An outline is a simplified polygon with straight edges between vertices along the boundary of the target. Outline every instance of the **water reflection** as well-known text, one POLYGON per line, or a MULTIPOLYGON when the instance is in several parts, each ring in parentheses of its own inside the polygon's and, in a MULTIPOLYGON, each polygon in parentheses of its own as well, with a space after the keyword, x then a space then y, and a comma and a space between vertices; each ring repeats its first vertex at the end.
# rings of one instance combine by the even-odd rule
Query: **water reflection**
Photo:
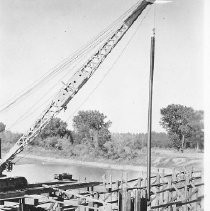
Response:
POLYGON ((29 183, 44 182, 49 181, 53 179, 54 174, 63 173, 68 173, 72 174, 74 179, 80 179, 81 181, 85 179, 86 178, 88 182, 89 181, 102 181, 102 176, 106 174, 108 178, 111 174, 113 180, 120 180, 123 176, 123 178, 128 177, 129 179, 136 178, 145 173, 141 172, 128 170, 118 170, 90 167, 89 166, 69 165, 65 164, 65 165, 54 163, 41 163, 37 164, 26 164, 18 165, 14 166, 14 170, 6 175, 11 176, 25 176, 29 183))

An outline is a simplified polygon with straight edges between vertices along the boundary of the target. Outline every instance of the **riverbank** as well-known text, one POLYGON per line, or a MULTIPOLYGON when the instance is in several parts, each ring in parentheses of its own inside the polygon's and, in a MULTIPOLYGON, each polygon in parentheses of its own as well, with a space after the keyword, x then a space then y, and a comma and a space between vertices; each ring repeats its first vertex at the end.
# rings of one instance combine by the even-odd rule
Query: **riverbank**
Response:
MULTIPOLYGON (((59 158, 45 157, 34 155, 24 155, 25 158, 27 158, 27 162, 31 162, 32 160, 33 164, 35 160, 35 162, 49 163, 53 163, 65 165, 77 165, 93 167, 107 169, 119 170, 132 171, 141 171, 145 172, 146 171, 146 167, 144 166, 138 166, 122 164, 114 164, 102 162, 84 161, 71 159, 59 158), (30 160, 28 160, 29 158, 30 160)), ((171 169, 167 168, 160 168, 152 167, 152 171, 155 172, 159 171, 163 171, 166 173, 171 173, 171 169)))
MULTIPOLYGON (((20 154, 18 160, 17 164, 36 163, 52 163, 70 165, 79 165, 93 167, 109 169, 121 170, 142 171, 146 171, 146 153, 144 152, 133 160, 110 160, 98 157, 99 158, 89 158, 84 155, 80 157, 70 157, 66 154, 62 154, 62 152, 58 152, 53 150, 46 150, 42 148, 36 148, 31 151, 27 150, 24 154, 20 154), (24 158, 19 160, 22 156, 24 158)), ((189 151, 182 153, 170 150, 162 149, 153 149, 152 158, 152 171, 157 173, 158 169, 162 171, 164 168, 164 171, 170 173, 172 169, 176 169, 181 170, 185 168, 190 168, 203 169, 203 153, 197 153, 189 151)))

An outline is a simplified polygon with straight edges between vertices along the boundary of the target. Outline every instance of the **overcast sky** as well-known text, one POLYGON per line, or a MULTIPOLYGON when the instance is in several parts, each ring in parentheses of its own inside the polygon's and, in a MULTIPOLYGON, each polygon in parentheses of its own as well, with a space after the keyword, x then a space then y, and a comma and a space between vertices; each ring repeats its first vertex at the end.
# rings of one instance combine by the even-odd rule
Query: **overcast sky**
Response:
MULTIPOLYGON (((28 0, 0 0, 0 87, 1 91, 0 100, 1 106, 28 87, 57 64, 70 55, 109 25, 135 3, 135 0, 28 0)), ((112 123, 111 132, 145 132, 147 128, 148 93, 150 38, 154 24, 154 8, 148 9, 133 26, 114 52, 109 57, 96 74, 71 102, 66 112, 60 116, 71 125, 72 116, 79 110, 94 109, 104 113, 112 123), (103 77, 116 60, 132 36, 130 43, 106 77, 103 77), (98 82, 104 79, 98 87, 98 82), (92 93, 96 86, 96 90, 92 93)), ((156 31, 156 44, 153 113, 153 131, 164 131, 159 124, 160 118, 160 109, 172 103, 190 106, 197 110, 204 109, 203 95, 203 5, 201 0, 175 0, 171 3, 156 5, 156 15, 155 19, 156 31)), ((8 127, 15 131, 22 131, 26 130, 48 103, 50 85, 46 85, 34 94, 0 115, 0 120, 6 123, 8 127), (35 103, 39 106, 30 116, 22 121, 14 122, 35 103), (42 97, 44 92, 46 97, 42 97)), ((63 84, 59 81, 58 88, 63 84)), ((57 85, 51 89, 57 89, 57 85)))

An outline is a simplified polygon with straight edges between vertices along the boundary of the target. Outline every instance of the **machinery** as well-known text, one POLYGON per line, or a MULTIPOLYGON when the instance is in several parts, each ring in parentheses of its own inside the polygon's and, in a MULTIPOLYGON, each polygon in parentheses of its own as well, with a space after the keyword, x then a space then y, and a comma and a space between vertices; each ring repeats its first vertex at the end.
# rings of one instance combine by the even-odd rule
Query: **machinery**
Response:
POLYGON ((3 192, 15 190, 20 190, 26 188, 28 185, 28 183, 25 177, 5 177, 7 178, 2 177, 1 179, 0 177, 0 192, 3 192))
MULTIPOLYGON (((44 111, 41 115, 29 129, 16 143, 6 155, 0 162, 0 175, 2 175, 2 172, 6 170, 11 171, 13 163, 12 162, 16 156, 18 154, 23 151, 25 146, 29 143, 33 141, 44 127, 48 124, 50 120, 62 111, 66 109, 68 104, 77 93, 90 78, 103 62, 126 33, 139 16, 140 16, 147 6, 153 4, 156 0, 144 0, 137 4, 137 5, 130 15, 124 20, 117 30, 113 32, 102 46, 85 62, 59 91, 56 95, 54 99, 44 111)), ((0 186, 4 187, 6 183, 10 183, 8 179, 2 178, 0 181, 0 186), (5 184, 2 183, 3 179, 5 180, 5 184)), ((18 183, 24 183, 23 186, 26 185, 27 181, 23 181, 21 178, 17 178, 16 181, 18 183)), ((15 178, 12 180, 10 182, 14 182, 15 178)), ((19 185, 17 183, 14 187, 19 185)))

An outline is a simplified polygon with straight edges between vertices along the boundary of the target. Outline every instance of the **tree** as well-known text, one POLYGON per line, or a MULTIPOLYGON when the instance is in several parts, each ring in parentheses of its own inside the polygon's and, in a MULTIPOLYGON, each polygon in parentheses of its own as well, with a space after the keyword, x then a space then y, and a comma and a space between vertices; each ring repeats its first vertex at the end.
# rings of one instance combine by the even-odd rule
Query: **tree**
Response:
POLYGON ((51 119, 47 126, 41 131, 40 136, 42 139, 46 139, 48 137, 53 137, 58 136, 62 138, 63 137, 66 135, 69 135, 69 130, 67 128, 67 123, 63 121, 59 118, 54 118, 52 119, 51 119))
POLYGON ((6 125, 4 123, 0 122, 0 133, 5 131, 6 125))
POLYGON ((202 128, 202 121, 201 121, 203 117, 201 111, 194 111, 191 107, 187 107, 182 105, 178 105, 172 104, 166 107, 161 109, 161 115, 162 115, 160 123, 167 131, 171 142, 172 146, 178 149, 181 149, 186 148, 187 144, 191 143, 195 135, 195 133, 200 133, 202 128))
POLYGON ((191 127, 193 128, 192 135, 190 138, 191 143, 191 147, 193 147, 197 149, 198 149, 202 148, 203 150, 204 144, 204 121, 203 123, 204 116, 204 112, 200 110, 199 111, 195 111, 194 118, 192 122, 191 123, 191 127))
POLYGON ((73 121, 73 126, 75 131, 78 135, 77 139, 77 143, 87 143, 93 147, 99 149, 103 149, 103 145, 108 141, 111 139, 111 134, 108 129, 110 127, 111 123, 110 121, 106 121, 106 116, 98 111, 94 110, 96 111, 88 110, 90 111, 80 111, 79 110, 78 115, 74 116, 73 121))

